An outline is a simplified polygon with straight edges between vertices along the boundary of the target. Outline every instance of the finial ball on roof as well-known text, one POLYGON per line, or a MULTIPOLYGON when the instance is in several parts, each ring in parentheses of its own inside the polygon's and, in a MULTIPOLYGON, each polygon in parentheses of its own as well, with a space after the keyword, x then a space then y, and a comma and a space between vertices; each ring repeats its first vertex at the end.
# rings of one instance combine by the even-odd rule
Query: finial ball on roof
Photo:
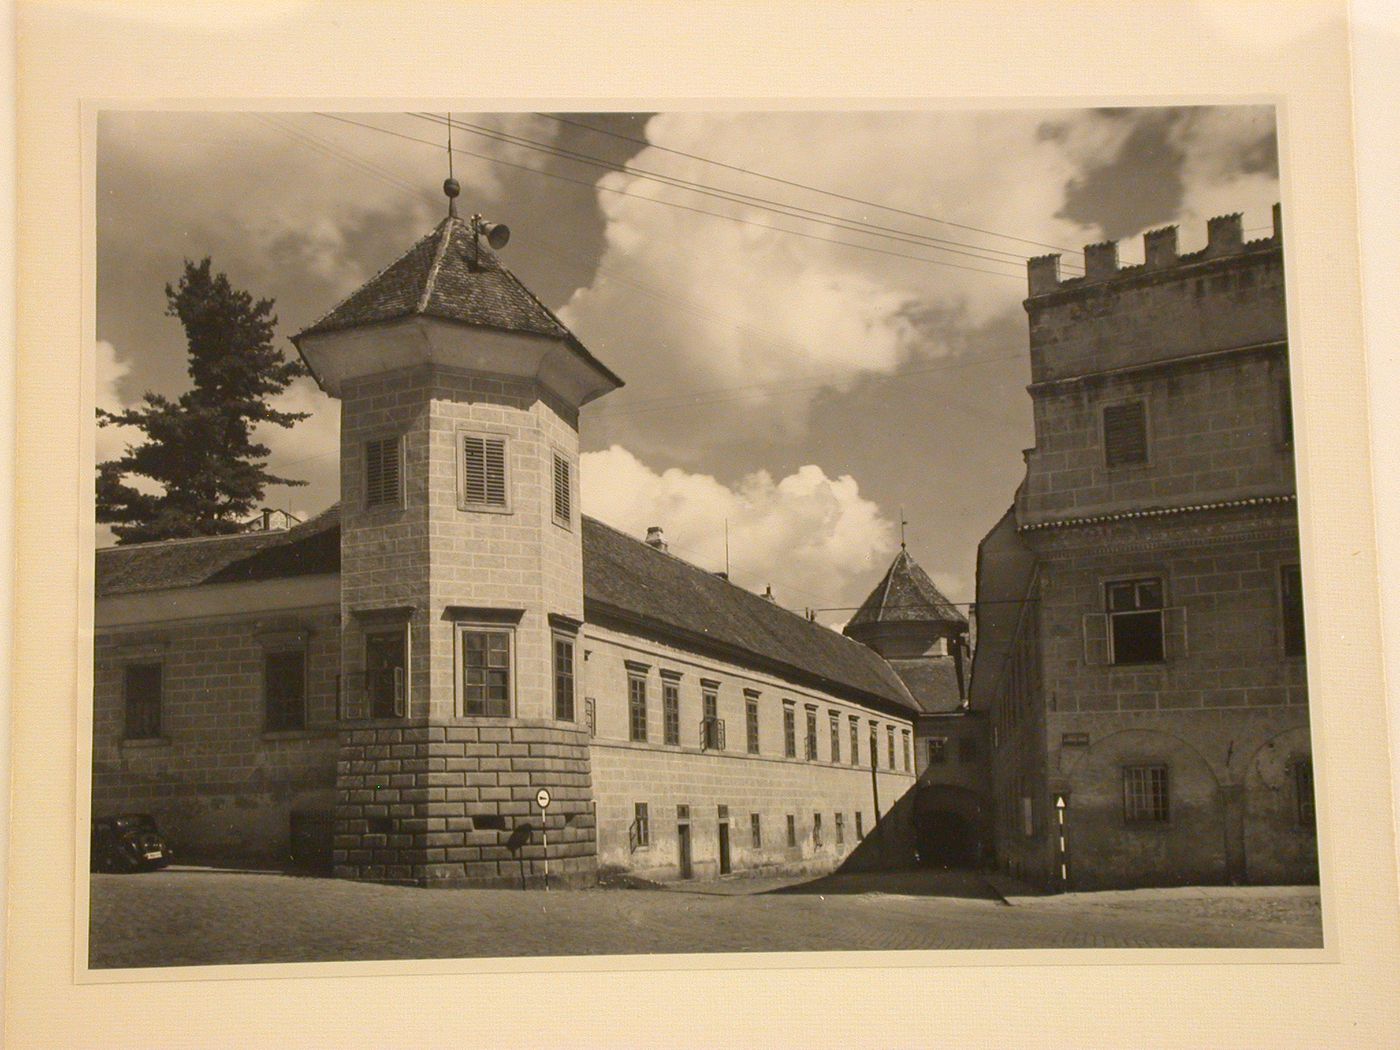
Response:
POLYGON ((460 195, 461 189, 459 182, 453 178, 448 178, 443 185, 443 191, 448 198, 454 199, 460 195))

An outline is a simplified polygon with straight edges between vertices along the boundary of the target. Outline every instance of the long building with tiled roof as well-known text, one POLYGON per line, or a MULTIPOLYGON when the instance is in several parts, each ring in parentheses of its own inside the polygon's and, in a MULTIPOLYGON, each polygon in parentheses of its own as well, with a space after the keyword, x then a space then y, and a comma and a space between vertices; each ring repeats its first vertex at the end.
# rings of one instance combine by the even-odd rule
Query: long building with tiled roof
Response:
POLYGON ((501 262, 480 219, 449 218, 292 340, 320 387, 341 402, 340 504, 293 528, 104 549, 96 554, 96 636, 93 811, 151 811, 184 858, 289 860, 326 868, 342 877, 429 886, 534 884, 545 876, 579 885, 618 869, 663 879, 905 863, 912 860, 913 731, 921 706, 897 668, 871 648, 640 540, 578 513, 578 408, 622 384, 501 262))

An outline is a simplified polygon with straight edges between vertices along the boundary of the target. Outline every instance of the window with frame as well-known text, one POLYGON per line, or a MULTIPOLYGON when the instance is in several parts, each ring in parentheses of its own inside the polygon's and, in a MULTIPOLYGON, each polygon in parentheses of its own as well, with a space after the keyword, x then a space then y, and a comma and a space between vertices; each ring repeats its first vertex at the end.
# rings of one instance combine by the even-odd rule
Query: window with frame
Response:
POLYGON ((822 847, 822 815, 819 813, 814 813, 813 822, 813 840, 814 848, 819 849, 822 847))
POLYGON ((1305 637, 1301 571, 1299 565, 1284 565, 1280 571, 1280 589, 1284 656, 1300 657, 1305 655, 1305 637))
POLYGON ((629 740, 645 742, 647 738, 647 685, 645 677, 641 673, 633 672, 628 674, 629 720, 629 740))
POLYGON ((795 815, 791 814, 786 814, 787 844, 789 848, 796 848, 797 844, 797 837, 795 819, 795 815))
POLYGON ((397 437, 365 441, 365 504, 367 508, 398 505, 402 504, 402 439, 397 437))
POLYGON ((638 802, 634 804, 634 819, 632 833, 632 837, 635 844, 634 848, 644 848, 650 846, 648 803, 638 802))
POLYGON ((902 737, 903 770, 907 772, 911 771, 912 757, 911 738, 910 731, 906 729, 901 731, 902 737))
POLYGON ((849 759, 851 765, 859 765, 860 761, 859 756, 859 718, 852 716, 849 720, 850 742, 850 754, 849 759))
POLYGON ((762 844, 761 823, 761 816, 757 813, 751 813, 750 818, 751 840, 752 848, 757 849, 761 848, 762 844))
POLYGON ((463 627, 459 629, 462 658, 464 713, 469 716, 509 717, 511 713, 511 632, 506 630, 463 627))
POLYGON ((862 841, 864 837, 863 818, 863 811, 856 811, 855 816, 855 831, 857 841, 862 841))
POLYGON ((1132 401, 1103 407, 1103 434, 1106 466, 1110 468, 1148 463, 1148 447, 1145 406, 1142 401, 1132 401))
POLYGON ((700 745, 703 750, 718 750, 723 748, 721 726, 718 714, 718 683, 702 682, 702 711, 703 715, 700 745))
POLYGON ((895 730, 893 726, 887 726, 888 758, 889 762, 888 768, 893 772, 896 768, 896 755, 895 730))
POLYGON ((403 717, 407 712, 406 678, 407 656, 406 625, 365 633, 365 693, 371 718, 403 717))
POLYGON ((796 758, 795 711, 791 702, 785 702, 783 712, 785 757, 796 758))
POLYGON ((1105 584, 1105 605, 1108 622, 1109 657, 1112 664, 1121 665, 1155 663, 1165 661, 1165 618, 1162 580, 1157 577, 1112 581, 1105 584))
POLYGON ((571 722, 575 720, 575 639, 560 635, 553 635, 554 707, 556 720, 571 722))
POLYGON ((264 654, 264 729, 269 732, 301 730, 306 727, 306 653, 303 648, 269 651, 264 654))
POLYGON ((1313 763, 1311 757, 1301 757, 1293 760, 1291 767, 1297 825, 1308 830, 1315 830, 1315 804, 1313 763))
POLYGON ((752 695, 746 695, 746 745, 748 754, 760 754, 759 716, 759 701, 757 697, 752 695))
POLYGON ((869 730, 869 750, 872 769, 879 769, 878 759, 879 755, 878 723, 871 722, 869 730))
POLYGON ((817 715, 815 710, 809 708, 806 712, 805 755, 807 761, 817 761, 818 753, 817 715))
POLYGON ((668 745, 680 746, 680 704, 679 700, 680 686, 678 677, 663 676, 662 686, 663 692, 663 742, 668 745))
POLYGON ((1166 823, 1169 819, 1168 771, 1165 765, 1136 765, 1124 767, 1123 774, 1124 818, 1127 823, 1166 823))
POLYGON ((553 518, 556 523, 568 528, 572 526, 572 463, 568 458, 558 452, 553 453, 553 518))
POLYGON ((161 705, 163 682, 163 666, 160 662, 126 664, 123 671, 124 738, 130 740, 157 739, 161 734, 161 705))
POLYGON ((507 439, 503 436, 460 433, 460 481, 459 500, 462 508, 479 509, 509 509, 507 439))
POLYGON ((840 737, 840 718, 836 712, 829 712, 829 721, 830 743, 831 752, 830 761, 834 763, 839 763, 841 746, 840 737))
POLYGON ((835 831, 835 841, 837 846, 844 846, 844 814, 839 812, 834 815, 835 831))

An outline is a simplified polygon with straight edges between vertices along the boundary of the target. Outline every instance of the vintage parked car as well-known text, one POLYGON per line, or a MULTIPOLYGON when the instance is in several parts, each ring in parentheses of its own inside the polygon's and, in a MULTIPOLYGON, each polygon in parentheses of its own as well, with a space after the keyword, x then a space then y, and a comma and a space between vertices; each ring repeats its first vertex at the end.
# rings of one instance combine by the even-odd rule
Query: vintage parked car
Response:
POLYGON ((134 872, 163 868, 171 862, 173 853, 161 834, 153 817, 148 814, 123 814, 114 816, 95 818, 92 824, 91 849, 91 869, 100 872, 134 872))

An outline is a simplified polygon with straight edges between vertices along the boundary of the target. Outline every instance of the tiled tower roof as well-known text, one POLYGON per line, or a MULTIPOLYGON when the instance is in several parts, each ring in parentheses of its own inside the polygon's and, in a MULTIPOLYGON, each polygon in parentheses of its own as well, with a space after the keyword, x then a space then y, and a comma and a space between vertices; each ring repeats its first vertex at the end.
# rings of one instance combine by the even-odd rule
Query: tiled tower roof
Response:
POLYGON ((848 623, 847 627, 878 623, 948 623, 966 625, 967 619, 939 590, 927 574, 908 553, 907 549, 901 549, 888 571, 848 623))

